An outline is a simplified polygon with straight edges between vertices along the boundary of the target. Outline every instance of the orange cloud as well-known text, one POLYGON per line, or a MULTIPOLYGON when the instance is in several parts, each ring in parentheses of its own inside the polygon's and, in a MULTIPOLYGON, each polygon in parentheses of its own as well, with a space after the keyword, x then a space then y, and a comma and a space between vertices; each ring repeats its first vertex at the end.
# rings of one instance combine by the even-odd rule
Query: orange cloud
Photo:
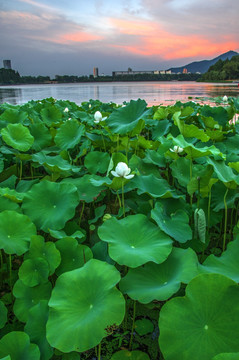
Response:
POLYGON ((62 43, 73 42, 84 42, 100 40, 102 39, 102 37, 98 35, 93 35, 93 34, 81 31, 82 32, 69 33, 65 34, 58 39, 58 41, 62 43))

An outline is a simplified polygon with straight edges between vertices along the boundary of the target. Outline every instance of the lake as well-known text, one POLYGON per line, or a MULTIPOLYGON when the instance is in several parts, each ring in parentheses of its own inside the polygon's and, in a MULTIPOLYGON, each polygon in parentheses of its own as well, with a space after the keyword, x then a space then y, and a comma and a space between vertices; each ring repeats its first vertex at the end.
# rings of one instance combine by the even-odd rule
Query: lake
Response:
POLYGON ((206 83, 169 81, 165 82, 126 82, 94 83, 60 84, 23 85, 5 86, 0 86, 0 103, 7 102, 14 105, 26 103, 31 100, 39 100, 50 97, 65 100, 69 100, 79 104, 84 101, 88 101, 91 99, 98 99, 103 102, 112 102, 121 104, 125 101, 136 100, 140 98, 145 100, 149 106, 163 104, 172 104, 175 100, 188 101, 188 97, 197 98, 208 98, 222 96, 239 96, 239 89, 236 83, 227 84, 223 83, 206 83))

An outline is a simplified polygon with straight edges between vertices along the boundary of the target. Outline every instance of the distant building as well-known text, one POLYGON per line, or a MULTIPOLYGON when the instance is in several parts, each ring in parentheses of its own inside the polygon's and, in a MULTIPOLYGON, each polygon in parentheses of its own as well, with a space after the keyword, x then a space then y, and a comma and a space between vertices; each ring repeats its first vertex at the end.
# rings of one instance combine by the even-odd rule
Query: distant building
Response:
POLYGON ((12 69, 11 64, 11 60, 3 60, 3 65, 4 69, 12 69))
POLYGON ((93 70, 93 77, 96 78, 99 76, 99 72, 98 67, 94 67, 93 70))
POLYGON ((129 67, 127 71, 113 71, 112 74, 113 78, 114 76, 127 75, 145 74, 152 74, 156 75, 161 74, 172 74, 171 70, 163 70, 145 71, 134 71, 130 68, 129 67))
POLYGON ((188 72, 187 68, 184 68, 183 70, 183 74, 187 74, 188 72))

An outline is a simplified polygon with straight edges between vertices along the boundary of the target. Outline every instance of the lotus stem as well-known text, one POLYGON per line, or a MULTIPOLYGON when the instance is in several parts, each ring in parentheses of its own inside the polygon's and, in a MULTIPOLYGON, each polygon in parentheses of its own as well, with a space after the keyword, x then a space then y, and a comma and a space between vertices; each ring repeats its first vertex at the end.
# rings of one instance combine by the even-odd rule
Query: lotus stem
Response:
POLYGON ((197 205, 198 210, 200 207, 200 177, 197 177, 198 185, 198 192, 197 205))
POLYGON ((133 318, 131 332, 130 340, 129 345, 129 350, 132 350, 133 332, 134 334, 135 323, 136 307, 136 301, 134 301, 133 308, 133 318))
POLYGON ((125 211, 124 196, 124 184, 122 181, 122 199, 123 213, 124 218, 125 216, 125 211))
POLYGON ((20 160, 19 174, 19 180, 23 179, 22 178, 22 172, 23 168, 22 164, 22 160, 20 160))
POLYGON ((101 135, 103 143, 104 150, 106 153, 106 148, 104 139, 102 130, 100 130, 101 135))
POLYGON ((211 188, 209 192, 208 203, 208 232, 209 234, 210 222, 210 215, 211 201, 211 188))
POLYGON ((83 214, 85 206, 85 201, 83 201, 82 207, 79 220, 79 226, 80 226, 83 214))
POLYGON ((228 192, 228 188, 227 187, 224 197, 224 201, 225 213, 224 228, 223 244, 223 251, 225 250, 226 244, 226 237, 227 221, 227 208, 226 197, 228 192))
POLYGON ((117 193, 117 197, 119 204, 120 209, 122 207, 121 202, 120 196, 119 195, 117 190, 116 195, 117 193))
POLYGON ((98 346, 98 356, 97 354, 98 360, 101 360, 101 341, 98 346))

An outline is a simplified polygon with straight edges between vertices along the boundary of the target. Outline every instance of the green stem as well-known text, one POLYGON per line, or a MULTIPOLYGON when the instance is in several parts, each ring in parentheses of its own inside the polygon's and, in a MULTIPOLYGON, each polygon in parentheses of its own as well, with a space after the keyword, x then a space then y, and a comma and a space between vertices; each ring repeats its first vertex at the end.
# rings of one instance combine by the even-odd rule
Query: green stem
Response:
MULTIPOLYGON (((190 159, 190 181, 192 178, 192 168, 193 164, 192 157, 190 159)), ((193 195, 190 195, 190 205, 192 209, 193 198, 193 195)))
POLYGON ((11 297, 12 295, 12 261, 11 254, 9 254, 9 278, 10 278, 9 280, 9 284, 11 292, 11 297))
POLYGON ((210 222, 210 214, 211 200, 211 188, 209 192, 208 203, 208 232, 209 234, 210 222))
POLYGON ((228 188, 227 188, 224 196, 224 200, 225 214, 224 229, 223 244, 223 251, 225 250, 226 244, 226 237, 227 221, 227 208, 226 197, 228 192, 228 188))
POLYGON ((124 196, 124 184, 122 181, 122 199, 123 213, 124 218, 125 216, 125 211, 124 196))
POLYGON ((106 148, 104 139, 103 134, 101 129, 100 131, 103 143, 104 150, 106 153, 106 148))
POLYGON ((83 201, 82 207, 79 220, 79 226, 80 226, 83 214, 85 206, 85 201, 83 201))
POLYGON ((134 301, 133 310, 133 318, 131 332, 130 340, 129 345, 129 350, 132 350, 133 332, 134 334, 135 323, 136 307, 136 301, 134 301))
POLYGON ((118 191, 116 193, 117 195, 117 197, 119 204, 120 209, 122 205, 121 206, 121 201, 120 197, 118 193, 118 191))
POLYGON ((198 192, 197 205, 198 210, 200 207, 200 177, 197 178, 198 184, 198 192))
POLYGON ((101 341, 98 346, 98 356, 97 354, 98 360, 101 360, 101 341))
POLYGON ((23 179, 22 178, 22 172, 23 168, 22 164, 22 160, 20 160, 20 165, 19 176, 19 180, 23 179))

